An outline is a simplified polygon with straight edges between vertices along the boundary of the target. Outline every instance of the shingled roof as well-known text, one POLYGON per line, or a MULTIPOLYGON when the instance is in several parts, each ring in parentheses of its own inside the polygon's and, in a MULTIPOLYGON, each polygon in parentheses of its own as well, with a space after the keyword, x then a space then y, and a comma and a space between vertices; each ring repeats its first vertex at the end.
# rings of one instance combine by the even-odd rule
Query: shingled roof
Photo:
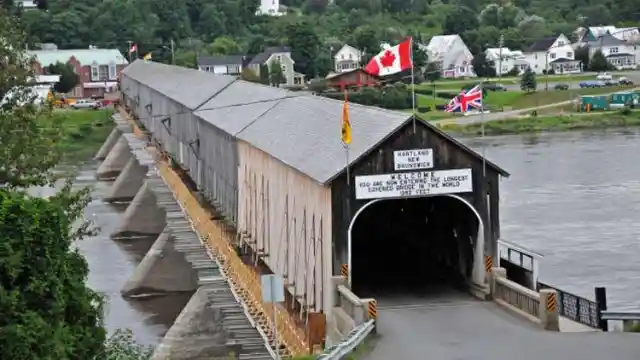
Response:
MULTIPOLYGON (((235 79, 228 77, 148 62, 140 64, 136 62, 124 73, 145 85, 163 88, 171 86, 160 84, 166 80, 175 86, 169 91, 160 91, 166 95, 179 96, 183 101, 190 96, 199 96, 197 102, 204 98, 209 98, 193 109, 195 115, 226 133, 259 149, 322 184, 328 184, 346 169, 344 151, 339 134, 343 102, 319 96, 290 91, 235 79), (192 84, 196 80, 210 85, 193 90, 192 84), (152 73, 160 74, 161 80, 147 77, 152 73), (167 68, 175 69, 171 75, 167 68)), ((400 128, 412 120, 410 114, 351 103, 350 115, 354 136, 350 145, 351 165, 370 152, 400 128)), ((430 124, 419 120, 422 125, 428 127, 444 139, 453 143, 480 160, 482 156, 430 124)), ((487 160, 487 165, 505 176, 509 176, 508 172, 487 160)))
POLYGON ((540 52, 549 50, 558 38, 558 36, 549 36, 551 37, 546 37, 538 40, 531 45, 528 49, 527 52, 540 52))

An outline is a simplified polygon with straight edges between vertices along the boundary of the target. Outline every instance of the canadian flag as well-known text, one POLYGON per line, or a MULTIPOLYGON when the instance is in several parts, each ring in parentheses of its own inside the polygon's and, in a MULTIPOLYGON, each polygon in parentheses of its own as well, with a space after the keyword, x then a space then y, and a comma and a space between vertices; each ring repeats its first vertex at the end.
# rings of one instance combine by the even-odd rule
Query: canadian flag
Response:
POLYGON ((388 47, 372 58, 363 70, 371 75, 380 76, 385 76, 395 74, 408 69, 412 68, 412 60, 411 53, 412 39, 410 38, 392 47, 388 47))

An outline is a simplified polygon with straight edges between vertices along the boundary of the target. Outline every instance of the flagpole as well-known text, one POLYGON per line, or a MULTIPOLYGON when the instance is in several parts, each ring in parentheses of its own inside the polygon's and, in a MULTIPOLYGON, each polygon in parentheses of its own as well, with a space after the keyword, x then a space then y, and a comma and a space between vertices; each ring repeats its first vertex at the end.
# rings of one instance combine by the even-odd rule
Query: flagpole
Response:
POLYGON ((413 132, 415 135, 416 131, 416 124, 415 120, 416 114, 415 81, 414 70, 415 64, 414 66, 413 45, 413 37, 411 37, 410 40, 410 46, 411 68, 411 81, 412 109, 412 118, 413 132))
POLYGON ((484 109, 484 99, 483 86, 483 82, 481 79, 480 84, 481 106, 480 118, 481 124, 482 151, 482 166, 483 184, 487 185, 486 184, 486 155, 485 136, 485 132, 484 109))

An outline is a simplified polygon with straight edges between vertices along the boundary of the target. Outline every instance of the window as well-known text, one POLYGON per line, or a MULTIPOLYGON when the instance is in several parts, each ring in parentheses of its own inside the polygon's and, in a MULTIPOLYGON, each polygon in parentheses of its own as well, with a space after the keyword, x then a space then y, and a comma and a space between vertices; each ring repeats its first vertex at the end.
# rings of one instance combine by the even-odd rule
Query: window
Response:
POLYGON ((555 59, 556 58, 556 54, 554 53, 550 53, 550 57, 551 59, 555 59))
POLYGON ((349 60, 352 60, 353 56, 352 54, 349 54, 348 58, 349 56, 349 60))
POLYGON ((558 41, 557 45, 558 47, 563 46, 565 45, 564 41, 560 40, 561 41, 558 41))
POLYGON ((109 64, 109 79, 111 80, 115 80, 117 77, 117 69, 115 64, 111 64, 110 66, 109 64))
POLYGON ((611 47, 609 50, 610 53, 618 53, 618 48, 616 47, 611 47))
POLYGON ((345 58, 344 54, 341 54, 341 60, 344 60, 345 58))
POLYGON ((108 80, 109 72, 109 66, 107 65, 100 65, 98 68, 99 75, 99 79, 98 80, 102 81, 106 81, 108 80))
POLYGON ((567 52, 566 56, 568 57, 566 58, 573 58, 573 53, 571 52, 567 52))
POLYGON ((91 80, 94 81, 98 81, 99 79, 99 73, 98 66, 91 66, 91 80))

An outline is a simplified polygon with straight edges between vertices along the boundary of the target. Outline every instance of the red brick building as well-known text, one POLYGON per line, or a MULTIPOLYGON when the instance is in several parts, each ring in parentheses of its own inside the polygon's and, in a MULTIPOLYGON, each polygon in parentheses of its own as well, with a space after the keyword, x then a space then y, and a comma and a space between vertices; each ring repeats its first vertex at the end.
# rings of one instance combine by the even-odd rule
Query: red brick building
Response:
POLYGON ((366 73, 362 68, 352 70, 327 76, 325 80, 329 88, 342 91, 347 88, 356 88, 366 86, 379 86, 380 82, 379 78, 370 74, 366 73))
POLYGON ((80 80, 78 84, 72 91, 67 94, 69 97, 82 98, 88 98, 92 96, 104 96, 105 93, 114 91, 117 87, 120 71, 128 65, 128 61, 118 49, 79 49, 77 50, 41 50, 27 51, 28 55, 34 58, 33 66, 36 73, 40 75, 47 74, 46 68, 49 66, 58 62, 65 63, 70 62, 74 68, 76 73, 80 75, 80 80))

